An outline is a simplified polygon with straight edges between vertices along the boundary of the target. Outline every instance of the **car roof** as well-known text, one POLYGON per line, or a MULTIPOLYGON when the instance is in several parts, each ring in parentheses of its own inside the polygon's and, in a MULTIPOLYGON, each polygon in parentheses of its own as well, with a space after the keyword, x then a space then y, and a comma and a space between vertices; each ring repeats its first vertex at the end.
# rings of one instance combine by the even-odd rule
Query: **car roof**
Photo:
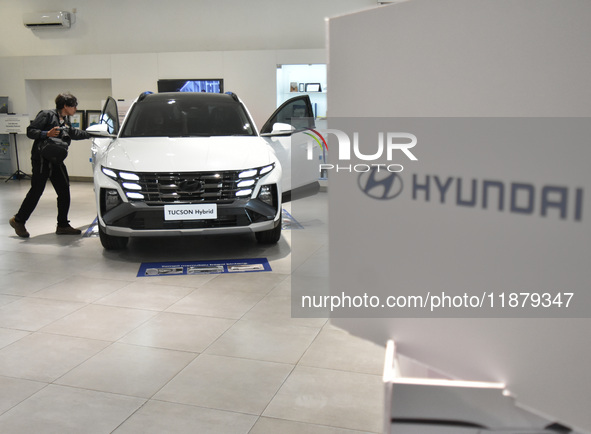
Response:
POLYGON ((172 99, 180 101, 193 101, 197 100, 204 103, 212 103, 224 101, 237 101, 232 94, 209 93, 205 92, 164 92, 162 93, 155 93, 142 95, 138 100, 138 102, 164 102, 172 99))

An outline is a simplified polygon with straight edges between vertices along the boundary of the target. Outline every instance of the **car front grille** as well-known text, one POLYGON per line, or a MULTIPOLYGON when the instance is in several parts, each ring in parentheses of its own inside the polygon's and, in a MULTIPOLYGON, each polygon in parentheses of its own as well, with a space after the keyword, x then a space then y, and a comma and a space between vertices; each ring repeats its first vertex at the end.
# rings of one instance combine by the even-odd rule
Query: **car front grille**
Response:
POLYGON ((159 205, 169 203, 198 203, 202 202, 213 203, 230 203, 236 199, 236 192, 240 189, 236 186, 240 180, 238 171, 226 171, 222 172, 167 173, 137 173, 141 180, 135 182, 140 185, 141 190, 136 192, 143 194, 144 199, 139 200, 149 205, 159 205))

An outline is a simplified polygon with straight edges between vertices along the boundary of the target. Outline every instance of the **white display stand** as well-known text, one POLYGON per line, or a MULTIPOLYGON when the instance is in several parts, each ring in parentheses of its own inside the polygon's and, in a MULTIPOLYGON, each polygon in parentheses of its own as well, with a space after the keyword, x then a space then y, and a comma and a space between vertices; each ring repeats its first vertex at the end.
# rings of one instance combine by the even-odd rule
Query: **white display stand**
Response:
MULTIPOLYGON (((374 200, 360 189, 361 178, 345 172, 329 175, 330 295, 359 291, 380 295, 440 293, 447 290, 482 294, 486 291, 504 292, 574 291, 576 314, 550 317, 540 310, 538 319, 517 313, 511 319, 476 313, 470 317, 418 314, 413 318, 392 313, 381 316, 335 312, 330 321, 337 326, 382 345, 394 339, 400 353, 445 374, 450 379, 501 384, 505 387, 485 387, 479 408, 506 406, 503 390, 509 390, 517 407, 530 410, 547 421, 570 427, 577 432, 591 432, 591 374, 591 323, 587 301, 591 283, 591 172, 586 165, 591 159, 589 142, 555 138, 551 143, 514 146, 501 138, 494 143, 464 140, 439 145, 417 134, 416 163, 404 158, 403 192, 393 200, 374 200), (581 214, 570 208, 566 216, 540 209, 548 186, 565 186, 569 207, 582 199, 581 214), (484 181, 504 188, 505 197, 483 200, 484 181), (537 194, 531 210, 518 206, 521 187, 537 194), (469 206, 471 185, 476 185, 473 205, 469 206), (439 194, 449 178, 446 200, 439 194)), ((410 0, 329 20, 329 119, 350 117, 435 118, 548 118, 548 126, 557 118, 591 118, 589 43, 591 39, 591 2, 576 0, 410 0)), ((421 386, 395 383, 392 390, 394 402, 405 401, 416 388, 418 394, 413 407, 398 404, 396 417, 403 418, 418 409, 426 413, 444 411, 449 388, 435 391, 440 398, 433 401, 421 386)), ((469 393, 464 405, 478 400, 469 393)))
POLYGON ((445 378, 431 378, 406 376, 405 372, 414 362, 410 360, 400 361, 393 341, 389 341, 387 345, 383 379, 385 386, 384 434, 474 434, 493 433, 516 434, 549 434, 561 432, 562 427, 517 405, 515 399, 503 383, 452 380, 445 378))

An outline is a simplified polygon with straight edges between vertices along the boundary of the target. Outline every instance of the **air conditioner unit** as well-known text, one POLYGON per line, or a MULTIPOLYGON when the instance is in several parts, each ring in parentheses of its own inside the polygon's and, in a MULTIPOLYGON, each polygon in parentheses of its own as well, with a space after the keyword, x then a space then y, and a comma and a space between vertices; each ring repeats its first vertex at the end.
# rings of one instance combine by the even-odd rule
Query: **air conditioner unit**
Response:
POLYGON ((72 16, 70 12, 60 11, 56 12, 45 12, 27 13, 23 15, 23 23, 25 27, 33 29, 44 28, 70 28, 72 21, 72 16))

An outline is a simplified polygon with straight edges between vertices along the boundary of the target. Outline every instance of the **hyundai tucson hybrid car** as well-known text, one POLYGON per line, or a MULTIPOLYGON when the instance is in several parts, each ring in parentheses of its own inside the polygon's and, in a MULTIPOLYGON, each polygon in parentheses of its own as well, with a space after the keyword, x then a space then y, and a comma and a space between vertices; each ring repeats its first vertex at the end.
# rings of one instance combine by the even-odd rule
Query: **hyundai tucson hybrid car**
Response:
POLYGON ((101 115, 101 123, 88 129, 95 134, 92 147, 94 179, 100 241, 105 249, 124 249, 130 237, 180 236, 207 233, 253 233, 260 243, 276 243, 281 237, 282 201, 294 190, 318 183, 318 159, 310 157, 310 147, 302 136, 296 149, 294 139, 301 132, 314 127, 311 103, 307 96, 301 96, 286 102, 277 110, 259 133, 247 109, 234 93, 223 94, 178 92, 156 94, 145 92, 133 102, 120 127, 116 101, 109 97, 101 115))

